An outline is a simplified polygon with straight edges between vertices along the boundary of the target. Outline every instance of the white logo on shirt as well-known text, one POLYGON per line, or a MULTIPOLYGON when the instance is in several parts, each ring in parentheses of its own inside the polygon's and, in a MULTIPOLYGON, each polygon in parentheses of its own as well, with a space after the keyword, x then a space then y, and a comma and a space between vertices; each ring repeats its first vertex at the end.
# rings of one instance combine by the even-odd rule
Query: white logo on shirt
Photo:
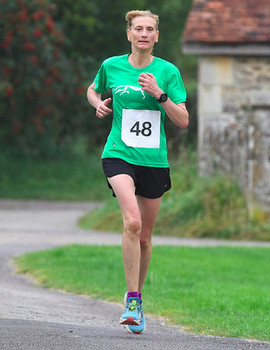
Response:
POLYGON ((130 91, 128 90, 140 91, 142 93, 143 99, 145 99, 145 95, 143 89, 139 87, 126 85, 121 85, 123 86, 120 86, 115 89, 115 93, 120 93, 120 96, 125 93, 128 93, 129 95, 130 91))

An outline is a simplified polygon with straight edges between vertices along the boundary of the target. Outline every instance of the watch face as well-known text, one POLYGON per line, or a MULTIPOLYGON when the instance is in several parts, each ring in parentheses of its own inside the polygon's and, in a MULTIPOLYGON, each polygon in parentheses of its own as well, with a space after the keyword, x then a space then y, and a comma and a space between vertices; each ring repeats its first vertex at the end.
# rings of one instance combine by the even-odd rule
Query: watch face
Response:
POLYGON ((160 102, 165 102, 167 99, 167 95, 166 94, 162 94, 160 97, 160 102))

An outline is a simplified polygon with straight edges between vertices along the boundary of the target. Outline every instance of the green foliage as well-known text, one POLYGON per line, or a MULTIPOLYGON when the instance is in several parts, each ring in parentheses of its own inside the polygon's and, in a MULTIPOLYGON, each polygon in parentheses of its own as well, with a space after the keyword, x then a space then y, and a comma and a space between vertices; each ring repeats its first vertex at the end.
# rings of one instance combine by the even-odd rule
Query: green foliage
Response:
MULTIPOLYGON (((174 188, 166 196, 163 204, 161 210, 157 225, 157 233, 166 232, 170 226, 172 235, 188 237, 204 237, 227 238, 234 238, 231 231, 236 231, 237 236, 240 228, 248 222, 248 212, 245 199, 238 186, 235 182, 228 178, 222 176, 206 177, 198 177, 195 163, 193 163, 193 171, 185 162, 185 167, 182 166, 181 161, 172 165, 172 173, 174 188)), ((195 159, 190 158, 191 163, 195 161, 195 159)))
MULTIPOLYGON (((126 39, 126 29, 125 14, 130 10, 136 9, 141 10, 149 9, 160 16, 160 38, 155 50, 155 54, 176 63, 179 59, 180 55, 181 36, 185 23, 186 17, 192 4, 192 0, 173 0, 168 3, 160 0, 128 0, 123 2, 122 0, 115 0, 112 7, 111 0, 93 0, 89 1, 79 0, 75 2, 71 0, 55 0, 54 3, 58 5, 56 17, 63 25, 65 33, 69 33, 69 38, 73 46, 69 48, 71 54, 77 57, 81 55, 87 56, 96 61, 100 64, 100 61, 110 56, 126 53, 130 51, 130 44, 126 39)), ((190 58, 185 61, 191 62, 190 58)))
MULTIPOLYGON (((150 267, 143 291, 144 309, 146 313, 163 316, 172 323, 180 325, 187 331, 192 332, 215 335, 265 340, 270 340, 269 315, 270 304, 269 248, 218 247, 206 248, 176 247, 167 247, 154 247, 150 267)), ((68 292, 78 293, 121 303, 126 290, 122 257, 121 247, 87 246, 69 246, 41 252, 30 253, 16 259, 20 272, 29 273, 46 287, 64 290, 68 292)))
POLYGON ((66 39, 58 24, 54 21, 55 6, 42 0, 16 0, 12 1, 2 0, 0 4, 0 52, 1 56, 0 87, 1 128, 0 141, 3 147, 15 149, 18 154, 52 155, 60 150, 59 146, 71 143, 78 129, 83 126, 83 112, 81 98, 81 94, 85 94, 84 77, 83 72, 79 66, 74 66, 64 53, 63 49, 66 44, 66 39))

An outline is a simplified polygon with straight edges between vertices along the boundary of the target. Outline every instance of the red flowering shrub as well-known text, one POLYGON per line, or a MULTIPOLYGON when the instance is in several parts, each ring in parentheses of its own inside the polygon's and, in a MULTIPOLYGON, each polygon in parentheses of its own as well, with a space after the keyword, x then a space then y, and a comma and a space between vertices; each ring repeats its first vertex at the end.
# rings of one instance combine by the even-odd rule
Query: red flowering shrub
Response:
POLYGON ((0 0, 0 54, 1 58, 0 81, 0 147, 13 148, 24 154, 49 155, 56 153, 60 145, 67 144, 84 125, 84 109, 87 105, 86 97, 79 96, 85 92, 83 75, 79 68, 66 57, 63 50, 66 44, 66 39, 59 26, 53 18, 56 7, 42 0, 0 0))

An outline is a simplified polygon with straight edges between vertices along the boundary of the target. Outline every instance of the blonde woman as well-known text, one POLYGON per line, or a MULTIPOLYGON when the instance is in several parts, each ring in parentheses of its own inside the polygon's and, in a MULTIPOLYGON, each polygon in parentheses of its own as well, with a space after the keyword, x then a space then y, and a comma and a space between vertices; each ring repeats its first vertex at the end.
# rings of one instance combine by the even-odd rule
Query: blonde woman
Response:
POLYGON ((178 68, 163 59, 153 56, 153 49, 159 38, 158 26, 160 17, 148 11, 133 10, 126 13, 127 27, 127 38, 131 44, 131 54, 112 57, 104 61, 99 70, 94 81, 88 89, 87 96, 91 105, 96 108, 96 116, 101 119, 111 114, 113 115, 112 128, 107 140, 102 156, 103 169, 110 188, 117 199, 122 212, 124 231, 123 229, 122 249, 127 291, 125 298, 125 311, 120 319, 120 324, 125 325, 128 331, 132 333, 142 333, 145 329, 145 319, 142 307, 142 291, 152 253, 152 234, 159 210, 163 194, 171 188, 170 171, 167 156, 166 138, 164 128, 165 114, 169 117, 174 124, 180 128, 187 128, 189 116, 185 106, 186 92, 178 68), (102 99, 102 94, 111 88, 113 98, 102 99))

